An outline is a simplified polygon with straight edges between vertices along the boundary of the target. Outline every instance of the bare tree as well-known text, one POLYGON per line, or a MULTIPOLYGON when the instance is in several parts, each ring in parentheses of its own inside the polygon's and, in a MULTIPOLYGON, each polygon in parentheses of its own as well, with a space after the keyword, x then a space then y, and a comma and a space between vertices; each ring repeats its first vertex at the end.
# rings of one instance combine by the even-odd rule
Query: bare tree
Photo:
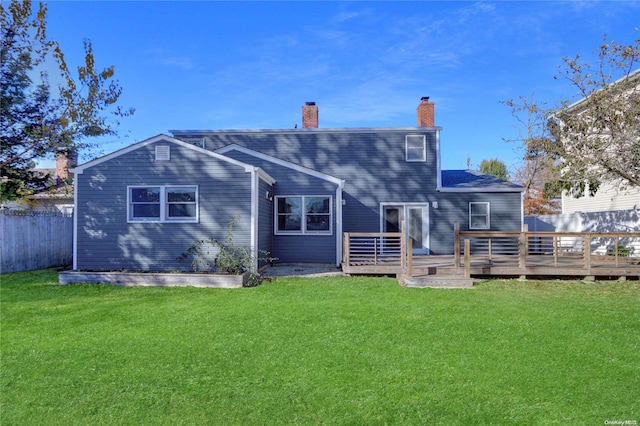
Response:
POLYGON ((550 142, 549 130, 546 124, 550 111, 545 104, 536 104, 533 94, 529 99, 522 96, 515 100, 509 100, 501 102, 510 108, 512 115, 518 123, 517 127, 518 137, 513 139, 505 139, 505 141, 519 144, 518 148, 521 152, 522 160, 514 173, 513 180, 525 188, 523 197, 524 215, 535 215, 557 213, 560 209, 560 203, 545 192, 545 185, 556 180, 558 176, 554 156, 548 153, 545 148, 550 142))

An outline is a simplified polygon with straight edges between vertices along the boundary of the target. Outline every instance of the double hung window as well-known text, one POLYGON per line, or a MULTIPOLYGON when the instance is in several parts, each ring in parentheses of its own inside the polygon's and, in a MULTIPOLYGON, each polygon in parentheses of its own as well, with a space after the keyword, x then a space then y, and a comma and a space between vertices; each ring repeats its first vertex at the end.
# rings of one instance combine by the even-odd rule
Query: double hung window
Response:
POLYGON ((487 202, 469 202, 469 229, 490 229, 490 204, 487 202))
POLYGON ((198 186, 132 186, 128 188, 128 222, 197 222, 198 218, 198 186))
POLYGON ((329 234, 332 232, 331 219, 331 197, 327 196, 287 196, 285 197, 276 197, 276 204, 277 208, 275 229, 277 234, 329 234))
POLYGON ((424 135, 407 135, 405 140, 406 156, 406 162, 426 162, 426 139, 424 135))

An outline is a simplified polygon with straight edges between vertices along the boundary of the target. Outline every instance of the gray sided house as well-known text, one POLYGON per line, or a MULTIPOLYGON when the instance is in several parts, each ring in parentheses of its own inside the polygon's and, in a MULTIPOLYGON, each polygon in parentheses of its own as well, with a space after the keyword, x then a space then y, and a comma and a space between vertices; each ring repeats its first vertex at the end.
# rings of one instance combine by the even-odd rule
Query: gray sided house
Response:
POLYGON ((274 180, 268 174, 256 167, 166 136, 157 136, 75 168, 75 214, 74 269, 85 271, 142 270, 155 271, 188 270, 192 267, 189 259, 178 259, 196 240, 211 238, 224 241, 230 220, 237 216, 233 243, 257 249, 269 249, 271 244, 272 224, 272 202, 264 195, 272 193, 274 180))
POLYGON ((229 220, 238 215, 234 242, 259 250, 266 250, 280 262, 341 263, 343 232, 394 232, 400 229, 403 221, 413 241, 413 251, 417 254, 452 254, 454 249, 454 222, 459 222, 462 230, 520 231, 522 227, 522 187, 472 171, 440 171, 440 129, 433 123, 434 105, 424 97, 418 108, 418 127, 321 129, 317 127, 319 110, 313 102, 303 106, 303 126, 299 129, 277 130, 173 130, 173 137, 159 135, 76 168, 76 252, 74 270, 140 269, 145 270, 189 269, 188 262, 175 260, 196 240, 206 238, 224 238, 229 220))

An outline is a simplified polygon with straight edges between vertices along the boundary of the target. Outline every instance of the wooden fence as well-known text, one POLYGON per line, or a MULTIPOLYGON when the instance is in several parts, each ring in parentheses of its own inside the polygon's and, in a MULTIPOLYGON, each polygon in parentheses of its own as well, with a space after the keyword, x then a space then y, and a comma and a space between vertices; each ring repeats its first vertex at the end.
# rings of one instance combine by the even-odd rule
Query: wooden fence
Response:
POLYGON ((72 264, 73 250, 73 219, 71 215, 45 212, 16 212, 0 210, 0 273, 17 272, 57 266, 66 266, 72 264))

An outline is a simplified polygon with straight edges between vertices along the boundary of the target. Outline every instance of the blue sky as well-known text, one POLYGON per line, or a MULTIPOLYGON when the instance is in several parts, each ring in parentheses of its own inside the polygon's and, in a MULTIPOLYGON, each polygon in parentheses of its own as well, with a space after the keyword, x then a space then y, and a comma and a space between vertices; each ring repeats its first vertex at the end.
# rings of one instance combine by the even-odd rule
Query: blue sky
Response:
POLYGON ((313 2, 107 1, 101 2, 53 1, 49 3, 48 35, 60 43, 70 65, 82 63, 82 39, 92 39, 98 67, 115 65, 116 77, 123 88, 121 105, 137 109, 134 116, 123 119, 119 128, 122 137, 105 139, 102 152, 107 153, 171 129, 279 129, 300 126, 302 104, 314 100, 319 106, 320 128, 415 126, 416 108, 422 96, 429 96, 436 105, 436 125, 444 127, 441 135, 442 165, 443 169, 464 169, 468 156, 476 167, 483 159, 498 158, 514 169, 518 164, 517 144, 506 144, 502 138, 515 138, 517 124, 501 101, 522 95, 552 104, 575 97, 575 92, 566 81, 553 79, 563 56, 592 56, 592 51, 601 44, 601 36, 628 45, 640 36, 640 3, 623 1, 535 2, 471 2, 455 1, 365 2, 313 2))

